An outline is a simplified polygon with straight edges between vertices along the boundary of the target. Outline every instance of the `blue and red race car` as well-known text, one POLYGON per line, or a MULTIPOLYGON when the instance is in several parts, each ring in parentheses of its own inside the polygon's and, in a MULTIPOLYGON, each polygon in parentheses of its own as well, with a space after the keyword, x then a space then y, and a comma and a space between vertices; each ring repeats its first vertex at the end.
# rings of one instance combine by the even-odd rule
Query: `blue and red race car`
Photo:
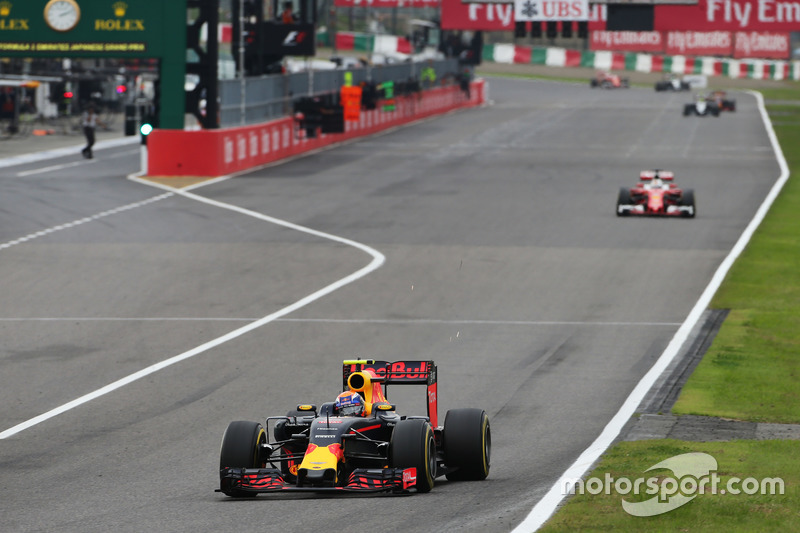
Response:
POLYGON ((252 497, 259 493, 300 491, 309 492, 430 492, 437 477, 446 476, 448 480, 482 480, 488 476, 490 467, 491 435, 488 416, 482 409, 464 408, 448 410, 443 426, 438 426, 437 369, 433 361, 398 361, 352 360, 343 362, 343 392, 336 401, 323 403, 318 410, 314 404, 301 404, 284 416, 268 417, 264 424, 240 420, 230 423, 223 436, 220 454, 220 487, 217 491, 233 497, 252 497), (427 395, 427 416, 401 416, 386 396, 387 385, 425 385, 427 395), (361 402, 364 408, 357 411, 350 408, 361 402), (271 425, 274 440, 269 437, 271 425))
POLYGON ((617 201, 616 210, 617 216, 641 215, 648 216, 677 216, 693 218, 696 213, 694 193, 693 189, 682 189, 673 183, 674 173, 670 171, 655 169, 640 172, 640 183, 630 188, 620 188, 617 201))

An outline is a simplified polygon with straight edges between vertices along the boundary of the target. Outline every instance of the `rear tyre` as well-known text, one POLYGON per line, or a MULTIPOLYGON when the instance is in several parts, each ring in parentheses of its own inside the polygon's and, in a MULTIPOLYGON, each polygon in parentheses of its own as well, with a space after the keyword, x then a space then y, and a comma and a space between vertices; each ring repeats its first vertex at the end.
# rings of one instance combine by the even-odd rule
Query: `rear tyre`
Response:
POLYGON ((484 410, 472 408, 448 410, 445 418, 443 434, 445 457, 445 461, 448 467, 455 467, 455 470, 446 474, 447 480, 483 480, 488 476, 490 468, 491 442, 491 435, 488 417, 484 410))
POLYGON ((688 218, 694 218, 696 214, 695 200, 694 193, 693 189, 687 189, 682 193, 681 204, 683 206, 691 206, 691 213, 684 211, 681 215, 688 218))
MULTIPOLYGON (((220 453, 220 470, 227 467, 232 468, 258 468, 264 466, 258 463, 259 448, 261 444, 266 443, 266 431, 260 423, 245 421, 234 421, 229 424, 223 436, 220 453)), ((254 497, 256 493, 236 490, 231 490, 227 495, 235 497, 254 497)))
POLYGON ((591 79, 590 82, 590 88, 594 88, 598 87, 598 81, 595 79, 591 79))
POLYGON ((623 205, 631 205, 632 201, 630 190, 626 188, 620 188, 618 196, 617 205, 617 210, 616 212, 617 216, 626 216, 630 213, 628 211, 624 211, 619 208, 623 205))
POLYGON ((684 106, 683 115, 684 116, 689 116, 693 111, 694 110, 694 106, 691 104, 687 104, 684 106))
POLYGON ((430 425, 426 420, 418 419, 411 419, 398 422, 392 434, 389 453, 391 466, 395 468, 416 468, 416 490, 421 493, 428 493, 433 487, 436 474, 436 455, 434 434, 430 425))

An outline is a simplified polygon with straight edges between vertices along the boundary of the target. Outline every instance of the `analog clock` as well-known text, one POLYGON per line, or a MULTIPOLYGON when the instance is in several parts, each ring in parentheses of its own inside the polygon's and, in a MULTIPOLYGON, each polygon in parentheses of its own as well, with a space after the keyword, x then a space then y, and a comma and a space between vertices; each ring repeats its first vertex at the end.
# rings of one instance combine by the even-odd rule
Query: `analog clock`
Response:
POLYGON ((78 23, 80 19, 80 8, 78 4, 75 0, 50 0, 46 5, 44 9, 44 17, 46 22, 51 29, 61 32, 66 32, 72 30, 78 23))

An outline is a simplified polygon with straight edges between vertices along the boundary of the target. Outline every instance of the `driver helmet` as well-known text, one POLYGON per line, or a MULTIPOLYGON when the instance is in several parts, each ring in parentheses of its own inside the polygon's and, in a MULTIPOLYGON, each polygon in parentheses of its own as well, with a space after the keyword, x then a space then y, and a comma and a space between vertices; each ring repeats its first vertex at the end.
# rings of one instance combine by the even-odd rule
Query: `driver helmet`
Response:
POLYGON ((337 411, 340 416, 362 416, 364 409, 364 401, 359 393, 351 391, 347 391, 338 395, 335 401, 335 406, 337 411))

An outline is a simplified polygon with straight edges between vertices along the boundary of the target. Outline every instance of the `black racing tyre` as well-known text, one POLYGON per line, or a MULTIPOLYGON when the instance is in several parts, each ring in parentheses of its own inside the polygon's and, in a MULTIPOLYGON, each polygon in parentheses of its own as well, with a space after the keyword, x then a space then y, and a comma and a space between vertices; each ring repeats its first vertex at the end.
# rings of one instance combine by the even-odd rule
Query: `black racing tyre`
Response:
POLYGON ((681 206, 692 206, 692 213, 690 214, 684 212, 683 217, 694 218, 696 214, 695 200, 694 193, 693 189, 687 189, 683 191, 681 202, 681 206))
POLYGON ((736 111, 736 101, 734 100, 730 100, 726 102, 728 106, 729 110, 729 111, 734 112, 736 111))
POLYGON ((683 115, 684 116, 689 116, 693 111, 694 110, 694 106, 691 104, 687 104, 684 106, 683 115))
POLYGON ((629 214, 626 212, 621 212, 619 208, 622 205, 630 205, 632 202, 631 194, 629 189, 622 187, 619 191, 617 203, 617 216, 625 216, 629 214))
MULTIPOLYGON (((220 453, 220 470, 226 467, 235 468, 254 468, 263 467, 258 463, 259 445, 266 442, 266 431, 260 423, 247 421, 234 421, 229 424, 223 436, 220 453)), ((255 497, 255 493, 240 491, 232 491, 226 495, 237 497, 255 497)))
POLYGON ((398 422, 394 429, 391 437, 389 454, 390 458, 390 465, 395 468, 416 468, 416 490, 421 493, 427 493, 433 488, 436 475, 436 454, 434 433, 429 423, 422 419, 411 419, 398 422))
POLYGON ((448 411, 445 418, 443 434, 445 462, 448 467, 454 467, 458 469, 446 474, 447 480, 483 480, 488 476, 490 468, 491 444, 491 434, 488 416, 483 410, 474 408, 462 408, 448 411))
POLYGON ((691 90, 691 86, 690 83, 682 81, 680 85, 680 89, 688 91, 691 90))
POLYGON ((666 91, 668 88, 668 84, 664 82, 656 82, 655 85, 655 91, 659 92, 662 91, 666 91))
POLYGON ((594 79, 591 79, 590 82, 590 86, 591 88, 595 88, 598 87, 598 80, 594 79))

